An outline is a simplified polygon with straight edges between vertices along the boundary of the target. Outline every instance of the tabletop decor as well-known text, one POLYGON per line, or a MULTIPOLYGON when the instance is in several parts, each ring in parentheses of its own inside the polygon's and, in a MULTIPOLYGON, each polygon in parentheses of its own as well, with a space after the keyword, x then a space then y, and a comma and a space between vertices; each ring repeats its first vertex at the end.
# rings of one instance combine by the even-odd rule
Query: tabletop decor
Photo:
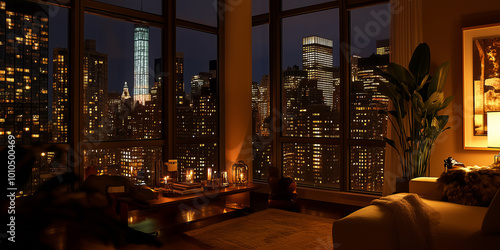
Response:
POLYGON ((241 160, 239 160, 239 161, 233 164, 232 167, 232 178, 233 184, 239 186, 243 186, 247 185, 248 181, 248 166, 241 160))

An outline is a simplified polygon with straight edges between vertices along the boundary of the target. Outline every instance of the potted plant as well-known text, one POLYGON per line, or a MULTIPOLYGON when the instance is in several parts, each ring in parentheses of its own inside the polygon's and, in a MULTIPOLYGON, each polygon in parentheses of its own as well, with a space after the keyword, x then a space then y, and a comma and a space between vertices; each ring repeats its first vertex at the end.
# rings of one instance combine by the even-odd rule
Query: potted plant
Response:
POLYGON ((382 110, 381 113, 388 115, 390 123, 394 128, 396 134, 394 139, 384 138, 386 142, 397 151, 402 169, 403 178, 407 181, 416 177, 425 176, 429 163, 431 152, 435 141, 440 134, 447 129, 446 125, 449 119, 447 115, 438 114, 451 103, 453 96, 445 97, 443 91, 450 62, 445 62, 440 65, 433 76, 429 76, 430 60, 430 49, 426 43, 421 43, 416 47, 409 64, 408 69, 395 63, 390 63, 386 69, 377 69, 376 73, 385 78, 388 82, 380 82, 379 91, 390 99, 392 105, 391 110, 382 110))

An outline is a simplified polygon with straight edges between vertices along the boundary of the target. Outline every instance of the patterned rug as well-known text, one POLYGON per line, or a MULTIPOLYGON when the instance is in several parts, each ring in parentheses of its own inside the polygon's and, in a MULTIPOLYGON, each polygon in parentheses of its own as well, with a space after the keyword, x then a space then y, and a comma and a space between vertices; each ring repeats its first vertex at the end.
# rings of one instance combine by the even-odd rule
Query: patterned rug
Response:
POLYGON ((196 239, 205 244, 217 249, 307 249, 333 249, 332 236, 332 225, 334 220, 320 217, 274 209, 268 209, 250 215, 229 220, 218 223, 199 229, 186 232, 185 234, 196 239))

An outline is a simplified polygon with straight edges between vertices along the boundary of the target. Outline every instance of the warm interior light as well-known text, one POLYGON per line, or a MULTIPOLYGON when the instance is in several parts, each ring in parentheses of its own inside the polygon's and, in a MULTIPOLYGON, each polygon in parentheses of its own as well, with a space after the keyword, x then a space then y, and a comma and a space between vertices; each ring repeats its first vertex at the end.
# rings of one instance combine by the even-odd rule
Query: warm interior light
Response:
MULTIPOLYGON (((500 148, 500 112, 496 111, 498 112, 488 112, 487 115, 487 130, 488 142, 487 146, 490 148, 500 148)), ((500 166, 500 152, 498 155, 494 156, 493 166, 500 166)))
POLYGON ((487 126, 488 132, 487 130, 488 138, 488 147, 493 148, 500 148, 500 112, 488 112, 487 115, 487 126))

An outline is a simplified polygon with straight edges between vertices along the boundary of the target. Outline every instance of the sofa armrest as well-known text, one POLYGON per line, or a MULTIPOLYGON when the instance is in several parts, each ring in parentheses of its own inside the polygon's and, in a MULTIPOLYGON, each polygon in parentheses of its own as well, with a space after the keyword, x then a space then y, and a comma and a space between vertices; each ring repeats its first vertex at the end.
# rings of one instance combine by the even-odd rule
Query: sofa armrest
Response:
POLYGON ((437 181, 438 177, 420 177, 410 180, 409 185, 409 192, 418 194, 421 198, 423 198, 431 200, 435 200, 439 201, 442 200, 442 194, 437 181))

